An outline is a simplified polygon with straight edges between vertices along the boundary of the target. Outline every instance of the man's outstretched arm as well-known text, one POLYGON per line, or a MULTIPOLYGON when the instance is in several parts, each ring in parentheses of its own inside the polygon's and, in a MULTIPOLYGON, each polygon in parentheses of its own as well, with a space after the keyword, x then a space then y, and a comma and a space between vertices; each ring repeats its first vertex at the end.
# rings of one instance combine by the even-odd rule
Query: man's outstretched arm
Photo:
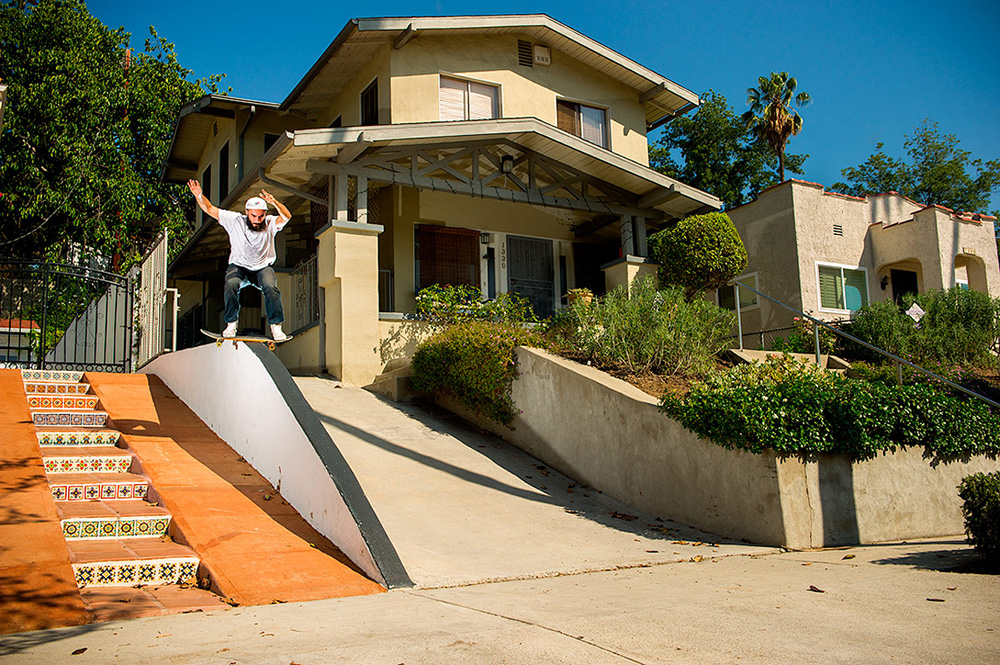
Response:
POLYGON ((208 200, 203 193, 202 187, 197 180, 191 179, 187 183, 191 191, 195 198, 197 203, 204 213, 217 220, 219 219, 219 209, 208 200))

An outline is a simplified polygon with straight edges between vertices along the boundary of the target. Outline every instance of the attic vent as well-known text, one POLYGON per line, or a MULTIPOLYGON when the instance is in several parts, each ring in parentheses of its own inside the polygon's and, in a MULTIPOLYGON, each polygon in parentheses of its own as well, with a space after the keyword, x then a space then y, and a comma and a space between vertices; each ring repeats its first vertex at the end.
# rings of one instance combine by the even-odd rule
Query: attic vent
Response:
POLYGON ((218 132, 218 126, 217 122, 215 123, 213 123, 213 137, 217 136, 218 132))
POLYGON ((533 65, 533 48, 531 42, 523 40, 518 40, 518 64, 523 66, 532 67, 533 65))
POLYGON ((834 236, 843 236, 843 226, 838 224, 834 224, 833 227, 833 232, 834 236))

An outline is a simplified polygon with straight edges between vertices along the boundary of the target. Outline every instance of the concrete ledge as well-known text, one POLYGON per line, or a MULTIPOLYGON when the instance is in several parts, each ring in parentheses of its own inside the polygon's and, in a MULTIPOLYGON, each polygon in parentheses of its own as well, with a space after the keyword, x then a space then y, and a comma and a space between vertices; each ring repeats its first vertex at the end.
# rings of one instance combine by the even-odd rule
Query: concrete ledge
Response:
POLYGON ((259 345, 225 345, 220 348, 207 345, 161 356, 141 370, 156 375, 215 432, 281 491, 282 496, 317 530, 339 547, 352 561, 374 579, 390 588, 411 584, 355 476, 282 365, 272 353, 259 345))
POLYGON ((807 460, 729 450, 698 436, 658 412, 657 400, 636 388, 595 369, 534 349, 517 349, 519 376, 513 387, 514 402, 521 411, 509 428, 478 418, 449 402, 444 405, 579 481, 653 514, 731 538, 796 549, 962 534, 964 529, 956 486, 969 473, 1000 469, 999 460, 980 457, 932 465, 918 449, 905 449, 863 462, 851 462, 842 456, 820 455, 807 460))

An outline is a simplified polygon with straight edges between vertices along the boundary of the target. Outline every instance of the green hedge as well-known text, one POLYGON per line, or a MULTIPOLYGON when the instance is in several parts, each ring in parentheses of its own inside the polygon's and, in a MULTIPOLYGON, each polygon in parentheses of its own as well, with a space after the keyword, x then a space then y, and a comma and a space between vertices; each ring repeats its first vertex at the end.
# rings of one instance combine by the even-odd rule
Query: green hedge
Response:
POLYGON ((957 398, 926 384, 897 386, 876 382, 858 381, 783 357, 733 368, 694 385, 690 393, 682 398, 666 395, 661 399, 661 410, 699 435, 728 448, 742 449, 757 453, 770 450, 781 454, 836 453, 864 460, 901 446, 922 446, 934 458, 949 458, 966 455, 1000 453, 1000 417, 981 402, 957 398))
POLYGON ((989 473, 978 473, 965 477, 959 486, 959 495, 964 501, 962 509, 969 543, 979 552, 996 563, 1000 563, 1000 471, 989 473))
POLYGON ((507 425, 517 413, 510 393, 512 382, 517 377, 515 347, 519 345, 541 346, 541 342, 536 334, 515 325, 476 321, 467 321, 449 327, 420 345, 413 358, 411 384, 414 389, 430 394, 438 393, 450 396, 474 412, 507 425))

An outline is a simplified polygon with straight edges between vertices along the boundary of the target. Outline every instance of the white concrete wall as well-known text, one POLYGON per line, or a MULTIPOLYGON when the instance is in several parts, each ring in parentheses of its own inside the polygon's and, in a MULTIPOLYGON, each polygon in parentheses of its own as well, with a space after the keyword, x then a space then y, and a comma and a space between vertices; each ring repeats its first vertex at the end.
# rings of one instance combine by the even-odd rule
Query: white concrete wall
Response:
POLYGON ((519 376, 512 387, 515 404, 521 411, 509 429, 473 416, 448 401, 443 404, 490 430, 576 480, 651 513, 727 537, 797 549, 962 534, 964 528, 956 486, 966 474, 1000 469, 1000 460, 979 457, 936 464, 922 457, 923 450, 905 449, 862 462, 852 462, 843 456, 819 455, 809 460, 725 449, 694 434, 658 411, 657 400, 636 388, 595 369, 533 349, 517 349, 519 376))
POLYGON ((245 344, 226 343, 221 347, 206 345, 160 356, 141 370, 156 375, 224 441, 251 463, 312 526, 336 545, 371 578, 385 585, 384 580, 363 537, 336 484, 261 362, 245 344))

